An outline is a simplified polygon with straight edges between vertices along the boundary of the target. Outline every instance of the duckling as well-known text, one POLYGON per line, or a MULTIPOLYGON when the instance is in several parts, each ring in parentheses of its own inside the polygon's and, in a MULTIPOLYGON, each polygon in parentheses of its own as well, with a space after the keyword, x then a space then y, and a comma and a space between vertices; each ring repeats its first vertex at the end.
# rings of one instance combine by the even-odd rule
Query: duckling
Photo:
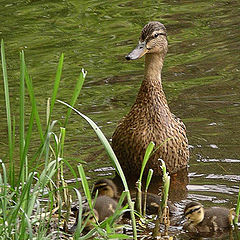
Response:
POLYGON ((113 215, 116 209, 117 205, 117 201, 108 196, 99 196, 98 198, 97 196, 96 202, 94 208, 98 213, 99 218, 99 222, 101 222, 110 216, 113 215))
POLYGON ((116 200, 120 199, 118 197, 118 192, 117 187, 111 179, 102 179, 100 180, 99 180, 95 183, 93 189, 92 194, 94 197, 96 193, 98 190, 98 196, 102 196, 105 195, 116 200))
MULTIPOLYGON (((87 218, 88 220, 88 221, 85 226, 84 231, 89 231, 94 227, 93 223, 101 222, 105 220, 107 218, 114 214, 115 211, 117 206, 117 202, 115 200, 108 196, 98 196, 96 200, 93 211, 94 211, 94 215, 93 216, 92 212, 88 206, 83 206, 82 217, 83 225, 85 222, 87 218), (89 218, 87 217, 90 216, 89 218)), ((75 207, 76 208, 72 208, 72 209, 75 213, 76 220, 73 226, 69 231, 73 233, 76 229, 78 222, 79 210, 75 207)))
POLYGON ((198 233, 204 233, 222 231, 226 230, 231 228, 232 217, 233 209, 230 210, 226 208, 222 207, 212 207, 204 209, 203 205, 197 202, 191 202, 186 205, 186 206, 184 210, 184 215, 186 219, 187 217, 187 221, 184 225, 183 228, 189 231, 189 232, 198 233))
MULTIPOLYGON (((94 228, 94 225, 92 224, 96 224, 98 222, 99 218, 98 212, 94 209, 93 210, 94 214, 93 214, 88 206, 83 206, 82 213, 82 223, 83 225, 86 224, 84 230, 84 232, 87 232, 94 228), (87 218, 89 220, 86 222, 87 218)), ((75 217, 76 219, 74 224, 69 230, 70 234, 71 233, 75 232, 78 224, 79 210, 76 208, 72 209, 73 212, 74 210, 75 217)))
MULTIPOLYGON (((146 206, 146 213, 149 215, 156 214, 158 213, 158 209, 161 203, 161 197, 159 195, 151 193, 147 193, 146 206)), ((177 211, 177 209, 171 201, 167 201, 167 205, 169 209, 169 214, 172 215, 176 213, 177 211)), ((142 204, 144 198, 146 193, 142 193, 142 204)))
POLYGON ((168 49, 167 34, 165 26, 159 22, 153 21, 144 26, 141 33, 138 46, 130 53, 126 57, 127 60, 133 60, 138 59, 145 55, 145 66, 144 77, 135 102, 130 111, 119 123, 112 137, 112 147, 125 173, 129 175, 139 174, 146 149, 151 140, 157 146, 161 146, 157 150, 151 157, 148 162, 146 172, 151 168, 155 175, 162 175, 162 171, 160 166, 159 157, 165 161, 169 174, 174 173, 179 170, 187 167, 189 157, 188 140, 186 135, 186 131, 184 123, 173 115, 170 110, 162 87, 161 78, 161 72, 164 59, 168 49))
MULTIPOLYGON (((112 180, 108 179, 102 179, 98 181, 97 181, 94 186, 93 189, 93 195, 94 197, 97 190, 98 192, 98 196, 103 196, 105 195, 110 197, 118 201, 119 199, 117 187, 112 180)), ((146 213, 150 215, 155 214, 157 214, 159 206, 161 202, 161 197, 155 194, 151 193, 147 193, 146 204, 146 213)), ((168 203, 169 211, 170 215, 176 212, 178 210, 177 209, 169 200, 168 203)), ((142 203, 143 205, 143 200, 145 197, 146 193, 142 193, 142 203)), ((135 197, 133 195, 133 201, 135 197)), ((125 205, 128 202, 124 202, 125 205)))

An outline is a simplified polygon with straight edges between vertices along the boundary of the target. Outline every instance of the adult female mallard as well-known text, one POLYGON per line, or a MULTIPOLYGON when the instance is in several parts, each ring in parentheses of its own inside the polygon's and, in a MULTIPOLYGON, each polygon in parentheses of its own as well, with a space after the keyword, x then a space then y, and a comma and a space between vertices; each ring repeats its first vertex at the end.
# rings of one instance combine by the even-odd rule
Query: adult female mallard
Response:
POLYGON ((179 170, 187 167, 189 155, 188 144, 185 127, 182 121, 174 116, 171 112, 167 103, 166 97, 163 90, 161 80, 161 74, 164 58, 167 52, 168 46, 166 29, 164 25, 158 22, 149 22, 143 29, 140 36, 139 45, 130 53, 126 57, 127 60, 133 60, 138 59, 145 55, 145 66, 144 77, 135 102, 130 111, 119 123, 112 137, 112 147, 122 167, 127 174, 139 174, 146 149, 151 140, 153 141, 158 149, 151 157, 147 165, 147 169, 152 168, 155 175, 161 175, 162 173, 160 166, 159 157, 165 161, 167 168, 170 173, 174 173, 179 170))

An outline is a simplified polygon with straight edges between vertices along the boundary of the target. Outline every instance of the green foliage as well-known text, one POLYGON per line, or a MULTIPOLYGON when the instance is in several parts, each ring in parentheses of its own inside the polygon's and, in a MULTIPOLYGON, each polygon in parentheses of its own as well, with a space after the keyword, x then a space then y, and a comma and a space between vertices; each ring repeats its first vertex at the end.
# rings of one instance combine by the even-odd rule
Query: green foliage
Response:
MULTIPOLYGON (((11 113, 9 92, 4 45, 3 40, 1 42, 1 59, 3 74, 6 108, 8 131, 9 159, 9 164, 7 163, 8 169, 5 163, 1 161, 0 186, 0 236, 4 239, 52 239, 53 234, 49 232, 51 228, 52 215, 58 210, 59 217, 58 220, 60 226, 61 207, 63 202, 69 207, 69 202, 67 198, 67 188, 63 176, 63 163, 69 168, 75 177, 77 176, 70 164, 63 158, 63 151, 65 135, 65 128, 60 128, 59 136, 52 131, 57 121, 54 121, 50 124, 51 117, 56 100, 56 98, 59 87, 63 63, 63 55, 61 55, 54 84, 50 107, 48 111, 48 121, 45 127, 45 133, 43 132, 44 127, 41 123, 37 107, 37 103, 32 82, 25 65, 24 52, 20 52, 20 97, 19 106, 20 110, 19 133, 19 159, 13 158, 13 154, 15 147, 15 118, 11 113), (41 141, 41 146, 35 152, 31 160, 29 157, 29 145, 31 140, 33 124, 37 125, 38 130, 41 141), (28 93, 31 105, 31 114, 29 120, 26 120, 25 105, 25 92, 28 93), (20 160, 19 178, 15 178, 17 173, 14 167, 16 162, 20 160), (29 162, 35 162, 35 169, 29 170, 29 162), (25 121, 28 121, 28 130, 25 129, 25 121), (60 195, 61 188, 63 191, 60 195), (41 168, 36 168, 41 165, 41 168)), ((76 100, 80 91, 78 86, 74 93, 73 98, 76 100)), ((59 231, 54 232, 59 236, 65 234, 59 231)), ((76 190, 79 201, 81 201, 79 192, 76 190)), ((84 81, 85 76, 81 79, 84 81)), ((56 230, 60 227, 56 227, 56 230)))
POLYGON ((143 207, 144 205, 143 210, 143 216, 144 218, 146 214, 147 200, 147 196, 148 188, 150 184, 153 174, 153 170, 151 169, 149 169, 148 175, 147 177, 145 191, 144 200, 143 207))
MULTIPOLYGON (((141 188, 142 184, 142 179, 145 167, 149 159, 155 145, 153 142, 150 142, 146 150, 143 161, 142 165, 139 179, 137 183, 137 188, 136 205, 136 209, 141 215, 142 213, 142 192, 141 188)), ((149 185, 150 182, 148 182, 149 185)), ((149 181, 149 179, 147 180, 149 181)))
POLYGON ((14 185, 14 177, 15 173, 13 159, 13 154, 14 148, 12 130, 11 112, 10 105, 9 91, 8 84, 8 79, 7 72, 5 55, 4 44, 3 39, 1 42, 1 54, 2 66, 4 85, 5 100, 6 106, 7 123, 8 127, 8 136, 9 154, 9 165, 10 169, 9 174, 10 183, 13 187, 14 185))
MULTIPOLYGON (((51 239, 57 236, 67 235, 66 233, 58 231, 61 224, 62 206, 65 205, 68 211, 64 215, 66 220, 69 218, 70 202, 68 191, 68 187, 64 179, 64 168, 66 165, 77 179, 77 175, 69 163, 64 158, 64 151, 65 129, 72 110, 71 108, 68 109, 65 120, 64 127, 60 127, 60 131, 59 135, 52 131, 57 122, 56 120, 51 120, 56 100, 61 78, 63 63, 63 53, 60 58, 54 83, 52 95, 47 105, 47 119, 46 126, 42 125, 37 107, 37 100, 34 93, 34 89, 31 78, 28 73, 24 57, 24 52, 20 52, 20 97, 19 106, 20 110, 19 133, 19 154, 20 164, 19 177, 15 179, 16 174, 14 166, 17 159, 13 158, 15 139, 15 118, 11 114, 10 102, 4 46, 3 40, 1 43, 1 58, 3 74, 8 130, 9 156, 9 167, 7 172, 5 163, 1 162, 0 187, 0 229, 0 236, 6 239, 12 238, 17 239, 51 239), (35 150, 35 154, 29 159, 29 147, 31 140, 33 124, 36 124, 41 142, 40 147, 35 150), (25 94, 28 93, 31 105, 31 114, 28 120, 26 119, 25 108, 25 94), (57 222, 59 222, 51 234, 52 222, 56 213, 58 214, 57 222), (35 168, 29 171, 29 162, 35 162, 35 168), (25 130, 25 121, 28 121, 28 128, 25 130)), ((126 239, 130 236, 116 232, 119 227, 116 223, 125 210, 121 206, 125 197, 127 197, 131 211, 133 222, 135 238, 136 240, 136 223, 134 218, 133 205, 125 178, 123 172, 109 143, 103 134, 93 121, 84 115, 82 115, 93 127, 99 138, 104 145, 115 167, 122 178, 125 187, 114 214, 84 236, 80 236, 84 226, 81 221, 82 211, 82 198, 80 192, 75 188, 76 195, 79 202, 79 219, 78 226, 75 236, 78 239, 87 239, 94 236, 97 232, 100 238, 109 239, 117 238, 122 239, 126 239)), ((77 166, 82 180, 83 188, 90 207, 93 212, 94 202, 92 199, 87 180, 82 166, 77 166)), ((86 71, 82 70, 77 81, 71 101, 73 107, 79 95, 86 75, 86 71)))
POLYGON ((236 215, 233 222, 236 226, 237 224, 239 219, 240 205, 240 188, 239 186, 239 190, 237 204, 236 211, 236 215))

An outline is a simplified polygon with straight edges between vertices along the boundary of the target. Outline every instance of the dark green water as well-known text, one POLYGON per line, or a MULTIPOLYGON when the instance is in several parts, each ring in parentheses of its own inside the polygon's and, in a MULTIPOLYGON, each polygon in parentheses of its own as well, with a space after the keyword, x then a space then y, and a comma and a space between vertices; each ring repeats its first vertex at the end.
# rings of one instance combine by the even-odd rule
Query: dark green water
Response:
MULTIPOLYGON (((12 110, 18 120, 19 62, 19 51, 24 50, 29 71, 32 77, 42 121, 45 122, 46 100, 51 94, 58 60, 61 53, 65 54, 63 75, 58 98, 67 102, 70 101, 75 82, 82 68, 86 69, 88 73, 80 98, 76 107, 91 118, 99 125, 106 136, 110 139, 118 121, 128 112, 134 101, 143 76, 143 60, 128 62, 123 57, 136 45, 142 27, 150 20, 158 20, 165 24, 168 31, 169 49, 163 69, 163 84, 172 112, 185 122, 191 147, 191 155, 189 173, 190 181, 187 187, 188 191, 183 198, 201 201, 205 205, 235 206, 240 179, 240 150, 239 146, 240 126, 240 86, 239 82, 240 68, 240 1, 185 1, 109 1, 101 2, 96 0, 88 1, 46 1, 0 1, 0 36, 5 42, 12 106, 12 110)), ((76 115, 72 115, 67 131, 65 157, 75 165, 81 160, 87 161, 88 174, 94 181, 97 177, 114 174, 111 165, 95 135, 88 125, 76 115)), ((0 158, 4 158, 7 151, 7 133, 2 79, 0 83, 0 118, 2 119, 0 127, 0 158)), ((61 119, 65 114, 66 109, 59 104, 55 110, 53 119, 61 119)), ((34 150, 39 145, 37 133, 30 147, 34 150)), ((180 206, 187 200, 181 198, 180 206)))

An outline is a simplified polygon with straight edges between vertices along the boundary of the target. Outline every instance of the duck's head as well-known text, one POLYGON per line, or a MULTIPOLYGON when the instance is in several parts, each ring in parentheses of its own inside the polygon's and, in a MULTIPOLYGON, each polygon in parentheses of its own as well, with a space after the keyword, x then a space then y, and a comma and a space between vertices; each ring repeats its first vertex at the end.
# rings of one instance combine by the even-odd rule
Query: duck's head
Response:
POLYGON ((143 28, 139 39, 139 43, 135 49, 126 56, 127 61, 128 60, 134 60, 140 58, 146 54, 153 53, 160 54, 164 56, 166 55, 168 47, 167 38, 167 34, 165 26, 159 22, 155 21, 151 21, 153 22, 150 22, 146 25, 143 28))
POLYGON ((204 211, 203 207, 200 203, 196 202, 191 202, 187 204, 184 210, 184 215, 186 219, 187 219, 189 223, 193 224, 194 226, 203 221, 204 217, 204 211))
POLYGON ((117 188, 115 184, 114 184, 112 180, 108 179, 102 179, 98 181, 97 181, 94 186, 93 189, 93 196, 95 196, 97 191, 98 191, 98 196, 102 196, 105 195, 110 197, 111 198, 117 198, 117 188))

